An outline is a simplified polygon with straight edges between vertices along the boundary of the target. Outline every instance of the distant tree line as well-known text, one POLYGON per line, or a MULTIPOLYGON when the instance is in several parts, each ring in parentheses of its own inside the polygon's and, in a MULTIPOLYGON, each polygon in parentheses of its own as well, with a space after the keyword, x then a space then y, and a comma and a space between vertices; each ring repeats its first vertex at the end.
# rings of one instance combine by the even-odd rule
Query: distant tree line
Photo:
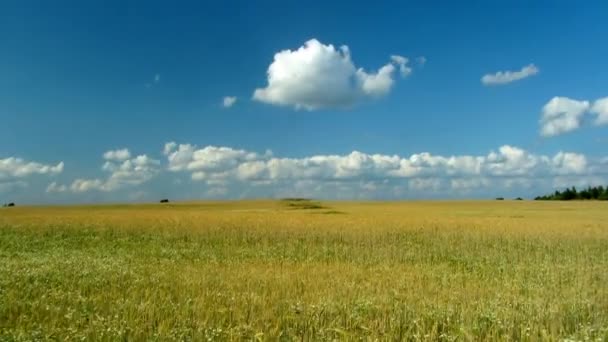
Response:
POLYGON ((608 200, 608 187, 604 188, 603 186, 592 187, 579 191, 573 186, 572 188, 567 188, 561 192, 557 190, 552 194, 547 195, 543 196, 537 196, 534 200, 608 200))

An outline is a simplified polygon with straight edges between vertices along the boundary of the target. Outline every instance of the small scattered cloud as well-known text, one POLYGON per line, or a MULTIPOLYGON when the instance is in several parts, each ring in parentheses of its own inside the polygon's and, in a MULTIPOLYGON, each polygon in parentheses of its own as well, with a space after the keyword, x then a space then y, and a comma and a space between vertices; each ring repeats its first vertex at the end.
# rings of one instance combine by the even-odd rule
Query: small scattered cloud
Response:
POLYGON ((69 190, 67 186, 65 185, 61 185, 56 182, 52 182, 47 186, 46 191, 48 193, 53 193, 53 192, 57 193, 66 192, 69 190))
POLYGON ((112 150, 108 151, 103 154, 103 158, 107 160, 123 161, 129 159, 131 156, 130 152, 128 149, 124 148, 125 149, 112 150))
POLYGON ((405 57, 398 55, 392 55, 391 57, 391 61, 399 67, 400 72, 403 77, 407 77, 412 72, 412 68, 407 66, 409 59, 405 57))
POLYGON ((291 106, 297 109, 314 110, 326 108, 349 108, 366 99, 380 97, 387 94, 391 89, 395 81, 394 74, 397 66, 403 76, 407 76, 412 70, 407 65, 408 59, 402 56, 394 55, 389 63, 382 66, 375 72, 368 72, 361 68, 357 68, 351 58, 350 50, 346 44, 336 49, 332 44, 326 45, 315 39, 311 39, 297 50, 284 50, 275 54, 274 59, 267 71, 267 87, 255 89, 253 96, 254 100, 278 106, 291 106))
POLYGON ((486 74, 481 78, 481 82, 485 85, 501 85, 506 84, 526 78, 535 75, 539 73, 539 69, 533 64, 529 64, 529 65, 522 67, 522 69, 518 71, 499 71, 493 74, 486 74))
POLYGON ((583 101, 575 100, 565 97, 554 97, 542 108, 542 116, 540 122, 541 127, 540 132, 541 136, 546 137, 550 137, 560 135, 578 129, 581 125, 584 114, 589 110, 590 106, 589 101, 583 101))
POLYGON ((421 66, 424 66, 426 64, 427 60, 428 59, 424 56, 420 56, 416 58, 417 63, 421 66))
POLYGON ((222 104, 224 108, 229 108, 233 106, 237 101, 237 97, 235 96, 225 96, 223 99, 222 104))

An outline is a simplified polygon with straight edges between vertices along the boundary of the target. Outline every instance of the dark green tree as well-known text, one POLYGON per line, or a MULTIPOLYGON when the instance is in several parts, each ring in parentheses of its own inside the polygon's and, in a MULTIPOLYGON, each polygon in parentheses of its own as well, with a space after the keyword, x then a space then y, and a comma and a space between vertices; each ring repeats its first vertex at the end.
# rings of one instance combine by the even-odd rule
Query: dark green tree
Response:
POLYGON ((561 192, 557 190, 553 193, 548 195, 538 196, 533 199, 537 200, 608 200, 608 187, 601 186, 589 187, 580 191, 580 193, 574 186, 570 188, 567 188, 561 192))

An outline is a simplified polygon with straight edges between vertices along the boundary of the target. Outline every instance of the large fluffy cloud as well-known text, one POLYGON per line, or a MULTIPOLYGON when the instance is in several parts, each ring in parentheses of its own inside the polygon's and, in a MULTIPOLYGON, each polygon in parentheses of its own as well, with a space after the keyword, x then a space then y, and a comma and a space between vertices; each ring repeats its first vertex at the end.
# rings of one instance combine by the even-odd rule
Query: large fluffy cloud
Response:
POLYGON ((538 73, 539 69, 533 64, 528 65, 523 67, 518 71, 499 71, 493 74, 486 74, 481 78, 481 82, 485 85, 500 85, 509 83, 529 77, 534 75, 538 73))
POLYGON ((590 106, 589 101, 583 101, 575 100, 565 97, 554 97, 542 108, 542 116, 540 122, 541 125, 540 134, 545 137, 549 137, 558 135, 578 129, 581 125, 584 114, 589 110, 590 106))
POLYGON ((56 175, 62 172, 65 164, 62 161, 55 165, 44 164, 37 162, 27 161, 23 159, 14 157, 8 157, 10 158, 0 159, 0 192, 8 191, 17 188, 24 187, 28 185, 27 179, 31 176, 38 175, 44 175, 51 176, 56 175))
POLYGON ((570 152, 560 152, 552 156, 534 154, 517 147, 506 145, 485 155, 444 156, 427 153, 419 153, 404 157, 397 155, 369 154, 357 151, 342 155, 317 155, 300 158, 277 157, 268 152, 262 154, 233 148, 209 146, 201 148, 188 144, 167 143, 165 149, 170 171, 188 172, 193 181, 202 182, 215 191, 226 193, 231 186, 240 191, 251 188, 272 190, 275 195, 283 190, 290 189, 304 195, 331 196, 337 191, 347 198, 373 197, 372 193, 401 197, 408 192, 430 191, 439 195, 454 191, 463 193, 498 186, 506 189, 528 187, 535 183, 563 177, 580 178, 603 175, 596 160, 590 162, 584 155, 570 152))
POLYGON ((139 185, 148 181, 154 177, 160 170, 160 161, 151 158, 146 155, 140 155, 130 159, 131 155, 129 149, 120 149, 122 150, 108 151, 103 155, 106 160, 101 169, 109 174, 106 179, 77 179, 72 182, 70 186, 58 184, 54 182, 47 187, 47 192, 65 192, 69 191, 74 192, 101 191, 108 192, 118 190, 126 187, 139 185))
POLYGON ((352 106, 364 98, 377 97, 387 94, 393 86, 395 71, 398 67, 402 76, 406 76, 412 71, 407 65, 408 59, 402 56, 393 55, 390 62, 380 68, 375 72, 368 72, 361 68, 357 68, 351 58, 350 50, 346 45, 336 49, 332 44, 326 45, 312 38, 297 50, 285 50, 277 53, 267 71, 268 82, 267 87, 256 89, 253 95, 254 100, 276 105, 287 106, 292 106, 299 109, 313 110, 323 108, 344 108, 352 106))

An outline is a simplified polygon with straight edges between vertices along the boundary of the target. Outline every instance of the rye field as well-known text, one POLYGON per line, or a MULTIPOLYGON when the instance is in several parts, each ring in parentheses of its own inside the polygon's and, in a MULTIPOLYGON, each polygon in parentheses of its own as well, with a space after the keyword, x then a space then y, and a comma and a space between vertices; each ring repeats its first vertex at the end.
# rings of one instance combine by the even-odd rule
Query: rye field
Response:
POLYGON ((295 200, 255 201, 49 207, 17 207, 0 209, 0 341, 43 340, 148 340, 222 341, 423 340, 444 341, 507 340, 517 341, 608 340, 608 203, 591 201, 563 202, 499 201, 396 202, 322 202, 295 200))

